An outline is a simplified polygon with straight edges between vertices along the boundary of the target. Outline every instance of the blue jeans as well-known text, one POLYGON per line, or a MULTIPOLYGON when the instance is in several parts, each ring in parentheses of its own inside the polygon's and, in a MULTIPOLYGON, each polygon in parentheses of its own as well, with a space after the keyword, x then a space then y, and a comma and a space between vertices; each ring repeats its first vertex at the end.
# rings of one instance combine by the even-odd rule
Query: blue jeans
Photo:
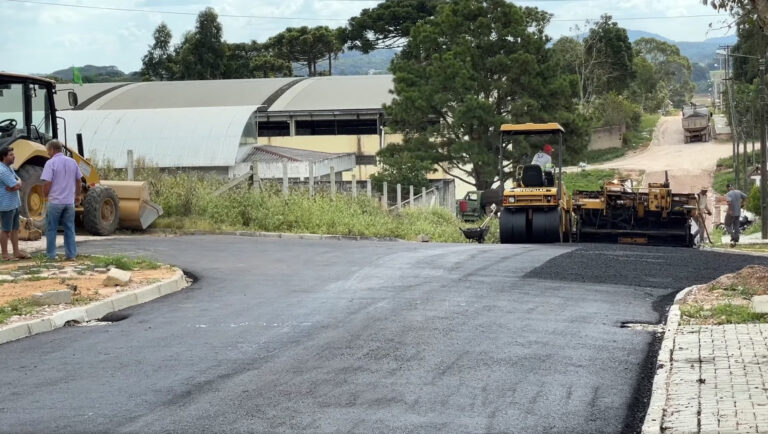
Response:
POLYGON ((65 253, 67 258, 76 258, 75 225, 75 209, 74 204, 70 204, 64 205, 60 204, 48 203, 46 217, 46 235, 47 247, 46 252, 49 259, 56 259, 56 237, 59 224, 63 228, 64 234, 64 243, 65 253))

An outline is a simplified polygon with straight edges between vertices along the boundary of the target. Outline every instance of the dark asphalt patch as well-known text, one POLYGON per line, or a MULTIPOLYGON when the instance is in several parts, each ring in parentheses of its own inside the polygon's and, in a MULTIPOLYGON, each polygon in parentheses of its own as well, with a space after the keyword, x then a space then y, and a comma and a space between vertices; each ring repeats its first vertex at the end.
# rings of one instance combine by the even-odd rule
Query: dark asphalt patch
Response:
POLYGON ((626 285, 631 286, 675 290, 680 290, 692 285, 706 283, 724 274, 735 272, 749 264, 768 265, 768 258, 749 255, 742 255, 684 248, 597 244, 584 246, 551 259, 528 273, 524 277, 538 279, 603 284, 626 285))
MULTIPOLYGON (((654 299, 653 308, 658 315, 658 324, 666 322, 666 314, 678 291, 693 285, 706 283, 728 273, 735 272, 750 264, 768 265, 768 258, 684 248, 600 244, 587 244, 577 249, 553 258, 526 274, 525 278, 573 282, 634 286, 640 288, 651 288, 670 291, 654 299)), ((634 389, 623 424, 623 432, 631 433, 640 432, 650 400, 659 350, 663 337, 662 333, 654 333, 654 337, 641 364, 641 372, 634 389)), ((628 317, 627 322, 637 322, 628 317)))

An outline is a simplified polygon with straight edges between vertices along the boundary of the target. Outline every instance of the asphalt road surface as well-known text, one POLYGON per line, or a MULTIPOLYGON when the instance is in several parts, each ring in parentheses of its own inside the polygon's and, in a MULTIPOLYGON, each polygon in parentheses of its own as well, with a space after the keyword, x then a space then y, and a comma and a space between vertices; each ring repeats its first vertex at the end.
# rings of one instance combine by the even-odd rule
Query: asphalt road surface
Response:
POLYGON ((637 430, 643 418, 658 338, 654 333, 620 327, 623 321, 659 323, 676 290, 762 260, 752 256, 717 254, 684 249, 641 247, 539 245, 527 246, 418 244, 414 243, 282 240, 219 236, 123 239, 81 245, 81 252, 141 254, 181 266, 199 278, 192 288, 124 311, 129 317, 109 325, 64 328, 0 346, 0 432, 240 432, 244 431, 365 432, 616 432, 637 430))

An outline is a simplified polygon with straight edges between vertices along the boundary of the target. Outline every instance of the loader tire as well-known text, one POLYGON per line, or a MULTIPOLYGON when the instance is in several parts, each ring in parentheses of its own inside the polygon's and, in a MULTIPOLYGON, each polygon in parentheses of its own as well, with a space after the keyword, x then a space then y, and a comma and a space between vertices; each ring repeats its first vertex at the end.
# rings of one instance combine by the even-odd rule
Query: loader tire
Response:
POLYGON ((41 178, 43 167, 32 164, 23 164, 16 173, 22 182, 22 189, 19 191, 21 204, 19 211, 21 216, 27 218, 35 228, 44 231, 46 224, 46 200, 43 191, 44 182, 41 178))
POLYGON ((119 220, 119 200, 114 190, 104 185, 97 184, 89 189, 85 197, 83 205, 83 224, 86 230, 93 235, 102 236, 109 235, 115 232, 117 228, 119 220))

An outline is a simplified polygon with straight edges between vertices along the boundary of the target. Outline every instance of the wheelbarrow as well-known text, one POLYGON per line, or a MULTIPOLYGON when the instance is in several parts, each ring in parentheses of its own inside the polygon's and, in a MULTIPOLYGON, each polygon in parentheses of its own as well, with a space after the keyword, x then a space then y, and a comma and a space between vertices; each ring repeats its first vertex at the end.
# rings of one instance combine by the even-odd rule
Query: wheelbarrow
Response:
POLYGON ((480 244, 484 243, 486 237, 488 233, 490 228, 488 225, 489 221, 497 216, 496 212, 496 208, 495 204, 491 204, 491 213, 484 221, 479 227, 459 228, 462 232, 467 240, 471 241, 475 241, 480 244))

